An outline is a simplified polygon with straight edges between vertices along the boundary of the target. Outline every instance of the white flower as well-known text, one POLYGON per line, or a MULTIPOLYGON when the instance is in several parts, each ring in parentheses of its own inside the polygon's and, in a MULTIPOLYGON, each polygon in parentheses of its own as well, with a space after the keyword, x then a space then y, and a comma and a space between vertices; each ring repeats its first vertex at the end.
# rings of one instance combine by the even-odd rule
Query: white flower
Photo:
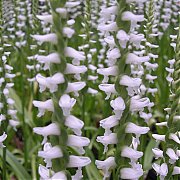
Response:
POLYGON ((172 173, 172 175, 179 175, 180 173, 180 167, 176 166, 175 165, 172 173))
POLYGON ((45 64, 43 69, 45 70, 50 69, 50 63, 52 63, 59 64, 61 61, 59 56, 58 53, 52 53, 46 56, 40 55, 36 55, 35 57, 37 61, 43 64, 45 64))
POLYGON ((116 133, 112 133, 106 136, 98 136, 97 138, 97 142, 99 142, 103 144, 104 146, 104 153, 107 152, 108 148, 107 149, 108 144, 117 144, 117 134, 116 133))
POLYGON ((122 157, 126 157, 131 159, 133 161, 137 161, 137 159, 141 158, 143 156, 143 152, 138 151, 131 148, 131 147, 126 146, 124 147, 123 148, 121 154, 122 157))
POLYGON ((143 81, 139 78, 133 78, 127 75, 123 75, 120 80, 119 83, 120 85, 127 86, 128 94, 128 95, 133 96, 133 95, 138 93, 138 90, 142 82, 143 81))
POLYGON ((81 73, 85 73, 87 71, 87 67, 83 65, 84 66, 75 66, 71 64, 67 63, 67 65, 64 73, 67 74, 75 74, 74 78, 75 77, 78 81, 79 80, 81 79, 80 75, 81 73))
POLYGON ((58 172, 54 174, 53 175, 51 178, 53 180, 67 180, 67 178, 65 174, 65 172, 61 171, 59 172, 58 172))
POLYGON ((36 79, 39 84, 40 88, 40 92, 42 92, 47 88, 49 88, 51 93, 56 92, 58 89, 58 84, 60 84, 64 83, 64 80, 65 82, 63 75, 61 73, 57 73, 55 74, 51 77, 47 77, 47 78, 41 75, 42 74, 37 74, 36 77, 36 79))
POLYGON ((111 100, 110 104, 113 109, 114 114, 115 112, 116 118, 120 119, 124 110, 125 110, 125 105, 124 101, 121 97, 117 97, 115 100, 111 100))
POLYGON ((81 60, 85 60, 85 57, 84 52, 75 50, 74 48, 70 47, 66 47, 65 50, 65 56, 68 57, 73 58, 75 61, 77 65, 79 65, 79 61, 81 60))
POLYGON ((76 6, 80 5, 80 1, 76 1, 72 2, 66 2, 65 7, 68 8, 72 8, 76 6))
POLYGON ((42 101, 35 101, 34 99, 33 104, 33 105, 38 108, 39 112, 37 116, 40 117, 44 115, 46 109, 48 111, 54 112, 54 107, 52 99, 48 99, 50 100, 42 101))
POLYGON ((113 132, 109 129, 111 128, 117 125, 118 125, 119 121, 115 115, 111 116, 109 116, 109 117, 104 119, 100 121, 100 126, 104 128, 105 130, 105 134, 104 135, 106 136, 112 133, 113 132))
POLYGON ((98 25, 98 30, 104 32, 113 32, 118 30, 118 26, 117 26, 116 22, 112 22, 108 24, 106 24, 102 23, 98 25))
POLYGON ((120 44, 122 48, 126 48, 127 43, 129 40, 129 36, 124 30, 120 30, 120 32, 119 30, 116 36, 119 41, 120 44))
POLYGON ((140 111, 139 113, 140 117, 144 119, 147 124, 152 117, 152 114, 151 113, 147 113, 140 111))
POLYGON ((163 158, 163 151, 157 148, 156 148, 152 149, 152 150, 154 154, 156 159, 161 158, 163 158))
POLYGON ((145 107, 148 107, 150 103, 150 102, 149 98, 140 98, 140 96, 139 95, 135 95, 137 96, 133 96, 131 99, 130 104, 130 111, 134 112, 139 111, 143 111, 145 107))
POLYGON ((171 139, 177 143, 180 144, 180 140, 178 136, 176 134, 172 133, 169 134, 169 139, 171 139))
POLYGON ((42 21, 44 21, 46 23, 52 23, 53 22, 53 18, 52 15, 48 14, 44 15, 36 15, 36 17, 42 21))
POLYGON ((133 123, 129 122, 126 127, 125 132, 128 133, 132 133, 136 135, 136 140, 138 144, 140 144, 139 139, 140 135, 145 134, 151 129, 149 127, 145 127, 139 126, 133 123))
POLYGON ((117 48, 113 48, 115 49, 110 50, 107 52, 107 56, 108 60, 115 60, 119 58, 120 58, 121 55, 119 49, 117 48))
POLYGON ((82 90, 86 85, 86 83, 84 82, 74 82, 72 83, 68 83, 67 89, 66 89, 65 93, 68 93, 73 92, 75 96, 79 96, 79 95, 78 91, 82 90))
POLYGON ((140 168, 122 168, 120 171, 120 176, 122 179, 126 179, 137 180, 143 175, 143 171, 142 167, 138 167, 140 168))
POLYGON ((169 162, 171 164, 173 164, 179 159, 178 156, 177 156, 172 148, 168 148, 166 152, 166 154, 170 157, 169 162))
POLYGON ((72 135, 68 135, 67 145, 70 146, 75 147, 78 151, 80 154, 84 154, 85 152, 86 151, 82 148, 85 146, 88 146, 90 142, 90 140, 88 138, 80 136, 72 135))
POLYGON ((144 34, 132 34, 131 32, 130 37, 130 43, 131 41, 136 48, 140 48, 141 41, 146 40, 144 38, 144 34))
POLYGON ((76 99, 72 98, 70 98, 70 96, 66 94, 65 94, 63 95, 62 95, 59 101, 59 106, 62 108, 63 112, 64 117, 65 116, 69 116, 70 114, 70 112, 72 108, 75 104, 76 103, 76 99))
POLYGON ((7 147, 3 145, 3 140, 4 142, 7 137, 7 135, 4 131, 3 135, 0 136, 0 146, 1 148, 5 147, 7 147))
POLYGON ((42 142, 42 144, 46 143, 47 141, 47 136, 52 135, 60 135, 60 131, 58 125, 54 123, 49 124, 48 126, 42 127, 37 127, 33 128, 34 133, 44 136, 44 138, 42 142))
POLYGON ((117 93, 115 87, 115 85, 113 84, 101 84, 97 87, 99 87, 99 89, 105 92, 107 96, 105 99, 106 100, 110 98, 111 93, 115 93, 113 94, 117 93))
POLYGON ((132 64, 141 65, 141 64, 150 60, 149 56, 146 56, 140 57, 132 53, 129 53, 127 56, 126 60, 126 64, 132 64))
POLYGON ((164 141, 165 143, 165 135, 153 134, 152 133, 152 137, 155 139, 157 140, 155 141, 164 141))
POLYGON ((52 147, 50 143, 45 143, 43 151, 39 151, 38 154, 38 156, 43 158, 46 160, 43 160, 47 163, 46 167, 51 167, 52 165, 52 164, 51 160, 54 159, 58 158, 63 157, 63 155, 61 149, 60 150, 59 146, 56 146, 52 147))
POLYGON ((68 27, 64 27, 63 29, 63 33, 66 37, 71 38, 75 32, 74 29, 68 27))
POLYGON ((65 8, 56 8, 56 12, 60 14, 62 18, 66 18, 67 16, 67 9, 65 8))
POLYGON ((81 136, 82 133, 81 130, 84 125, 84 122, 74 116, 70 115, 66 117, 65 124, 67 127, 71 128, 74 133, 79 136, 81 136))
POLYGON ((103 7, 101 11, 100 12, 101 19, 102 17, 106 23, 109 19, 110 21, 111 15, 116 15, 118 11, 118 7, 116 6, 112 6, 105 8, 103 7))
POLYGON ((132 30, 136 27, 137 23, 137 22, 141 22, 144 21, 144 16, 142 15, 136 15, 129 11, 126 11, 122 13, 122 20, 125 21, 131 21, 131 30, 132 30))
POLYGON ((74 167, 83 167, 88 165, 92 162, 91 161, 89 157, 78 156, 70 155, 69 157, 69 161, 67 167, 73 168, 74 167))
POLYGON ((16 127, 21 123, 19 121, 11 119, 10 121, 9 119, 9 125, 13 127, 15 131, 16 129, 17 131, 16 127))
POLYGON ((146 79, 149 80, 150 83, 154 83, 154 80, 157 79, 157 76, 153 76, 149 74, 146 74, 146 79))
POLYGON ((160 175, 160 180, 164 180, 165 176, 166 177, 168 173, 168 168, 166 163, 163 163, 161 166, 155 163, 154 162, 152 166, 153 168, 156 172, 156 173, 160 175))
POLYGON ((93 95, 98 93, 98 91, 94 89, 89 87, 87 91, 88 93, 93 94, 93 95))
POLYGON ((40 164, 38 170, 40 177, 41 180, 45 180, 49 179, 50 175, 50 170, 52 174, 53 172, 51 170, 46 167, 44 167, 44 166, 40 164))
POLYGON ((39 44, 41 44, 45 42, 49 42, 55 44, 57 44, 57 35, 54 33, 49 33, 51 34, 41 35, 31 35, 34 39, 38 41, 39 44))
POLYGON ((109 171, 110 169, 115 167, 116 166, 115 159, 114 157, 108 157, 107 159, 103 161, 97 160, 96 159, 95 163, 98 169, 102 169, 103 173, 104 173, 104 177, 103 180, 104 180, 110 176, 110 172, 109 171))
POLYGON ((117 66, 113 66, 111 67, 105 68, 97 69, 97 73, 103 75, 104 75, 104 79, 103 79, 102 83, 107 83, 109 79, 108 75, 109 77, 110 75, 113 76, 117 76, 118 74, 118 70, 117 66))

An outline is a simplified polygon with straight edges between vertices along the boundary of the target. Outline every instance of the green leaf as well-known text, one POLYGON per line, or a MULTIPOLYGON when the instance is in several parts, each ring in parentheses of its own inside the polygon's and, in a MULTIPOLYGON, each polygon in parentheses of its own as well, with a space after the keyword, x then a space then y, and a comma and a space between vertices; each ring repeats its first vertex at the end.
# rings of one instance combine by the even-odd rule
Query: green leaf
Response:
MULTIPOLYGON (((31 177, 26 170, 19 162, 15 156, 10 152, 7 149, 7 154, 6 159, 7 163, 11 166, 14 173, 17 177, 20 180, 28 180, 32 179, 31 177)), ((0 149, 0 155, 2 158, 3 154, 3 150, 1 149, 0 149)))
POLYGON ((148 170, 151 169, 152 162, 153 158, 153 155, 152 148, 157 148, 159 146, 159 142, 157 142, 153 139, 151 139, 150 142, 149 142, 147 147, 145 151, 144 159, 144 163, 143 164, 144 170, 148 170))

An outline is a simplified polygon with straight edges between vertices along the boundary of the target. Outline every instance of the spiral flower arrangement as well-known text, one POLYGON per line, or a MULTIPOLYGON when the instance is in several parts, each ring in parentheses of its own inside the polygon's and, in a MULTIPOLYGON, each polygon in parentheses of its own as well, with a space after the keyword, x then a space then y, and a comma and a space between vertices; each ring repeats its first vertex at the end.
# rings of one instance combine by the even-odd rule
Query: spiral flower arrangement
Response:
POLYGON ((0 5, 0 53, 1 57, 0 64, 0 179, 69 180, 111 180, 125 179, 132 180, 156 179, 165 180, 179 180, 180 166, 179 162, 180 152, 179 146, 180 142, 179 69, 180 63, 180 0, 83 0, 1 0, 0 5))

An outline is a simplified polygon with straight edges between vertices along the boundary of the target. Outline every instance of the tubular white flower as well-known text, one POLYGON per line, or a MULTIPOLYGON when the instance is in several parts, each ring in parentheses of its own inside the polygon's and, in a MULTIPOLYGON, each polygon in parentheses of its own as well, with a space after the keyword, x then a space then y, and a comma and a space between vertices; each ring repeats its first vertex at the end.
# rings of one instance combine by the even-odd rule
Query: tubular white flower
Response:
POLYGON ((72 2, 66 2, 65 7, 68 8, 72 8, 79 5, 80 3, 80 1, 76 1, 72 2))
POLYGON ((123 179, 138 179, 143 175, 143 171, 142 167, 138 167, 140 168, 135 169, 137 168, 122 168, 120 171, 120 177, 123 179))
POLYGON ((149 56, 146 56, 140 57, 132 53, 130 53, 127 55, 126 64, 135 64, 139 65, 150 60, 149 56))
POLYGON ((115 159, 114 157, 108 157, 107 159, 103 161, 97 160, 96 159, 95 163, 98 169, 102 169, 103 173, 104 173, 104 177, 103 180, 104 180, 109 177, 111 173, 109 171, 110 169, 115 167, 116 166, 115 159))
POLYGON ((137 48, 140 48, 141 44, 142 43, 140 42, 145 40, 144 35, 145 34, 135 34, 131 33, 130 36, 130 42, 134 44, 133 45, 137 48))
POLYGON ((54 159, 58 158, 63 157, 63 155, 61 149, 60 150, 59 146, 56 146, 52 147, 50 143, 45 143, 44 145, 44 149, 43 151, 39 151, 38 154, 38 156, 43 158, 46 160, 44 160, 47 164, 46 163, 46 167, 51 167, 52 165, 52 164, 51 160, 54 159))
POLYGON ((128 95, 133 96, 133 95, 138 93, 138 90, 142 82, 143 81, 139 78, 133 78, 129 76, 125 75, 123 75, 120 80, 119 83, 120 85, 127 86, 128 94, 128 95))
POLYGON ((163 163, 161 166, 155 163, 154 162, 152 166, 153 168, 156 172, 156 173, 160 175, 160 180, 164 180, 165 176, 166 177, 168 173, 168 168, 166 163, 163 163))
POLYGON ((126 146, 124 147, 123 148, 121 152, 121 155, 122 157, 126 157, 132 160, 132 161, 136 161, 143 156, 143 152, 138 151, 131 148, 131 147, 126 146))
POLYGON ((79 136, 81 136, 82 133, 81 130, 84 125, 84 122, 74 116, 70 115, 66 117, 65 124, 67 127, 71 128, 74 133, 79 136))
POLYGON ((119 41, 120 44, 122 48, 126 48, 127 43, 129 40, 129 36, 124 30, 120 30, 120 32, 119 30, 116 36, 119 41))
POLYGON ((91 162, 90 158, 81 156, 77 156, 71 155, 69 157, 69 161, 67 167, 73 167, 71 168, 76 167, 81 167, 79 168, 86 166, 90 164, 91 162))
POLYGON ((85 60, 85 57, 84 52, 78 51, 71 47, 66 47, 65 49, 65 53, 66 57, 69 57, 74 59, 78 61, 79 62, 81 60, 85 60))
POLYGON ((63 95, 62 95, 59 101, 59 106, 62 108, 63 112, 64 117, 65 116, 69 116, 70 114, 70 112, 72 108, 75 104, 76 103, 76 99, 72 98, 70 98, 70 96, 66 94, 65 94, 63 95))
POLYGON ((71 38, 74 34, 75 33, 74 29, 68 27, 64 27, 63 29, 63 33, 66 37, 71 38))
POLYGON ((152 137, 157 141, 164 141, 165 143, 165 135, 153 134, 152 133, 152 137))
POLYGON ((65 174, 65 172, 61 171, 59 172, 58 172, 54 174, 53 175, 51 178, 53 180, 59 180, 57 179, 62 180, 67 180, 67 178, 65 174))
POLYGON ((100 126, 104 128, 105 130, 105 134, 103 135, 107 136, 113 132, 109 129, 111 128, 117 125, 118 125, 119 121, 115 115, 112 116, 108 116, 110 117, 104 119, 100 121, 100 126))
POLYGON ((97 138, 97 142, 99 142, 103 144, 104 146, 104 153, 107 152, 108 148, 108 146, 107 148, 108 144, 117 144, 117 134, 116 133, 112 133, 106 136, 98 136, 97 138))
POLYGON ((51 34, 41 35, 31 35, 34 39, 38 41, 39 44, 41 44, 45 42, 49 42, 55 44, 57 44, 57 35, 54 33, 49 33, 51 34))
POLYGON ((131 30, 132 30, 136 27, 137 23, 137 22, 141 22, 144 21, 144 16, 142 15, 136 15, 129 11, 126 11, 122 13, 122 20, 125 21, 131 21, 131 30))
POLYGON ((172 173, 172 175, 179 175, 180 173, 180 167, 176 166, 175 165, 172 173))
POLYGON ((135 134, 139 136, 140 135, 145 134, 151 129, 149 127, 145 127, 139 126, 133 123, 129 122, 127 126, 126 127, 125 132, 127 133, 131 133, 135 134))
POLYGON ((56 92, 58 88, 58 84, 60 84, 64 83, 64 80, 65 82, 63 75, 61 73, 57 73, 55 74, 51 77, 47 77, 47 78, 41 75, 42 74, 37 74, 36 77, 36 79, 39 84, 40 88, 40 92, 44 92, 42 91, 46 90, 46 88, 49 88, 51 93, 56 92))
POLYGON ((147 108, 150 104, 150 102, 149 98, 140 98, 140 96, 139 95, 135 95, 137 96, 133 96, 131 99, 130 104, 130 111, 134 112, 139 111, 143 111, 146 106, 147 108))
POLYGON ((0 136, 0 146, 1 148, 5 147, 7 147, 3 145, 3 140, 4 142, 7 137, 7 135, 4 131, 3 135, 0 136))
POLYGON ((118 28, 116 22, 112 22, 108 24, 106 24, 102 23, 104 24, 99 24, 98 26, 98 30, 104 32, 113 32, 118 30, 118 28))
POLYGON ((40 20, 45 22, 46 23, 52 23, 53 22, 53 18, 52 15, 48 14, 44 15, 36 15, 36 17, 40 20))
POLYGON ((157 148, 156 148, 152 149, 152 150, 154 154, 156 159, 161 158, 163 158, 163 151, 157 148))
POLYGON ((97 69, 97 73, 103 75, 104 77, 103 81, 101 82, 103 83, 107 83, 109 79, 108 76, 111 76, 109 75, 113 76, 117 76, 118 72, 118 70, 117 66, 113 66, 111 67, 105 68, 97 69))
POLYGON ((40 164, 38 170, 38 172, 40 176, 41 180, 45 180, 50 178, 50 170, 52 174, 53 172, 51 170, 46 167, 44 167, 44 166, 40 164))
POLYGON ((58 126, 56 125, 58 124, 52 123, 47 126, 43 127, 37 127, 33 128, 33 132, 40 135, 44 136, 44 140, 43 138, 42 144, 45 144, 47 141, 47 136, 52 135, 60 135, 60 131, 58 126))
POLYGON ((50 100, 42 101, 33 101, 33 105, 38 108, 39 112, 37 116, 40 117, 44 115, 45 111, 45 110, 53 112, 54 111, 54 107, 52 99, 48 99, 50 100))
POLYGON ((121 97, 117 97, 115 100, 111 100, 110 104, 113 109, 114 112, 116 116, 116 118, 120 119, 124 110, 125 110, 125 105, 124 101, 121 97))
POLYGON ((58 53, 52 53, 46 56, 40 55, 36 55, 35 58, 39 63, 46 64, 44 66, 44 70, 50 69, 50 63, 52 63, 59 64, 61 61, 59 56, 58 53))
POLYGON ((173 164, 179 159, 178 156, 177 156, 172 148, 168 148, 166 152, 166 153, 169 157, 170 158, 169 161, 170 164, 173 164))
POLYGON ((82 148, 85 146, 88 146, 90 142, 90 140, 88 138, 79 136, 72 135, 68 135, 67 145, 70 146, 75 147, 78 151, 80 154, 84 154, 85 152, 86 151, 82 148))
POLYGON ((117 93, 115 89, 115 85, 113 84, 101 84, 97 87, 99 87, 99 89, 105 92, 107 96, 105 99, 106 100, 110 98, 111 93, 116 94, 117 93))
POLYGON ((178 136, 176 134, 172 133, 169 134, 169 139, 171 139, 177 143, 180 144, 180 140, 178 136))
POLYGON ((79 96, 78 91, 82 90, 86 85, 86 83, 84 82, 75 82, 71 83, 68 83, 67 89, 66 89, 65 93, 68 93, 73 92, 75 96, 79 96))

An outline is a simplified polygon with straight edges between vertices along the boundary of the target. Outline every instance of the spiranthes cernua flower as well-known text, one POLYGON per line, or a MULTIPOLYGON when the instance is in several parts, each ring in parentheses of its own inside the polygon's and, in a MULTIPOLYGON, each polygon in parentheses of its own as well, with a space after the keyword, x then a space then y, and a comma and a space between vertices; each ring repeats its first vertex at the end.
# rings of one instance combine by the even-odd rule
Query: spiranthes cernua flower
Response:
POLYGON ((78 151, 80 154, 84 154, 85 152, 86 151, 82 148, 85 146, 88 146, 90 142, 90 140, 88 138, 80 136, 72 135, 68 135, 67 145, 73 147, 75 147, 78 151))
POLYGON ((126 60, 126 64, 135 64, 139 65, 150 60, 149 56, 144 56, 140 57, 136 55, 133 53, 129 53, 127 56, 126 60))
POLYGON ((153 134, 152 133, 152 137, 157 141, 164 141, 165 143, 165 135, 153 134))
POLYGON ((43 70, 44 69, 45 70, 50 69, 50 63, 52 63, 59 64, 61 61, 59 56, 58 53, 52 53, 46 56, 42 55, 36 55, 35 58, 39 63, 44 64, 43 70))
POLYGON ((110 169, 115 167, 116 166, 115 159, 114 157, 108 157, 107 159, 103 161, 97 160, 95 161, 96 167, 97 165, 97 168, 102 170, 104 174, 104 179, 103 177, 104 180, 108 177, 110 176, 110 172, 109 171, 110 169))
POLYGON ((170 164, 173 164, 179 159, 175 152, 172 148, 168 148, 166 152, 166 153, 169 157, 170 158, 169 161, 170 164))
POLYGON ((38 108, 39 112, 37 116, 39 117, 43 116, 46 110, 49 111, 53 112, 54 111, 54 107, 52 99, 48 99, 50 100, 42 101, 35 101, 34 99, 33 104, 33 105, 38 108))
POLYGON ((119 30, 116 36, 119 41, 120 44, 122 48, 126 48, 127 43, 129 40, 129 36, 124 30, 120 30, 120 32, 119 30))
POLYGON ((64 117, 65 116, 69 116, 70 114, 70 112, 72 108, 75 104, 76 103, 76 99, 70 97, 69 95, 65 94, 63 95, 62 95, 59 101, 59 106, 62 108, 63 112, 64 117))
POLYGON ((111 130, 110 129, 115 126, 118 125, 119 121, 119 120, 115 115, 111 115, 113 116, 110 116, 100 121, 100 126, 104 128, 105 130, 105 134, 103 135, 107 135, 111 134, 111 130))
POLYGON ((159 165, 155 163, 154 162, 152 166, 153 168, 156 172, 159 176, 160 174, 160 180, 165 180, 163 179, 167 176, 168 172, 168 167, 166 163, 164 163, 161 165, 159 165))
POLYGON ((65 121, 65 125, 71 129, 72 129, 72 130, 76 135, 80 136, 82 133, 81 129, 83 128, 84 124, 84 122, 72 115, 68 115, 70 116, 67 116, 65 121))
POLYGON ((7 138, 7 135, 4 131, 3 135, 0 136, 0 147, 6 147, 3 145, 3 141, 7 138))
POLYGON ((154 154, 156 159, 161 158, 163 158, 163 151, 157 148, 156 148, 152 149, 152 150, 154 154))
POLYGON ((67 166, 70 167, 83 167, 89 165, 91 162, 90 158, 81 156, 70 155, 69 157, 69 161, 67 166))
POLYGON ((67 89, 66 89, 65 93, 68 93, 73 92, 75 96, 79 96, 79 95, 78 91, 82 90, 86 85, 86 83, 84 82, 79 82, 81 81, 77 82, 68 83, 67 89))
POLYGON ((43 136, 44 138, 42 142, 42 144, 46 143, 47 141, 47 136, 52 135, 60 135, 60 131, 59 128, 56 123, 52 123, 47 126, 43 127, 37 127, 33 128, 34 133, 38 134, 43 136))
POLYGON ((55 44, 57 44, 57 35, 54 33, 49 33, 51 34, 39 35, 31 35, 34 39, 38 41, 39 44, 41 44, 45 42, 49 42, 55 44))
POLYGON ((121 154, 122 157, 126 157, 134 161, 135 161, 143 156, 143 152, 138 151, 133 149, 133 148, 126 146, 124 147, 123 148, 121 154))

